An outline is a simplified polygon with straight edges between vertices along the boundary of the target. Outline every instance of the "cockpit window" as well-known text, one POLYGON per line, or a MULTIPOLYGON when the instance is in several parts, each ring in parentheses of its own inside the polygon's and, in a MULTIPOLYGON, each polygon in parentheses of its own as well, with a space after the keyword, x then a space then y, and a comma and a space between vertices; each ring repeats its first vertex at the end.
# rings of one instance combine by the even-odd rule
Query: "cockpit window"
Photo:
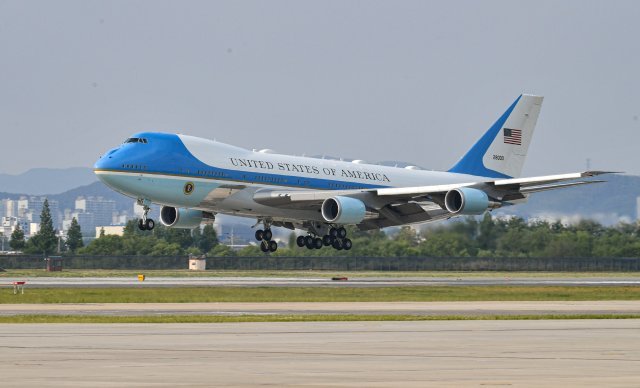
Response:
POLYGON ((125 140, 124 143, 142 143, 147 144, 148 142, 146 138, 129 138, 125 140))

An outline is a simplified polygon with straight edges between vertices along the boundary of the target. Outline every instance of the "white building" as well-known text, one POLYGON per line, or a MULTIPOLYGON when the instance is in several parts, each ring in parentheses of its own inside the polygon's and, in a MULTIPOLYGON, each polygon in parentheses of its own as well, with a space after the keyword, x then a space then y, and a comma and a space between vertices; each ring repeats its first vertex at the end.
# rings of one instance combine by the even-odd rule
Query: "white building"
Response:
POLYGON ((201 271, 206 270, 206 258, 195 257, 189 259, 189 270, 196 270, 201 271))
POLYGON ((125 226, 120 225, 118 226, 114 226, 110 225, 108 226, 96 226, 95 229, 96 237, 99 237, 102 231, 104 230, 104 234, 107 235, 112 235, 123 236, 125 226))
POLYGON ((0 232, 5 236, 10 237, 13 232, 18 224, 25 234, 25 235, 29 235, 29 224, 21 220, 16 217, 2 217, 0 220, 1 221, 0 226, 0 232))

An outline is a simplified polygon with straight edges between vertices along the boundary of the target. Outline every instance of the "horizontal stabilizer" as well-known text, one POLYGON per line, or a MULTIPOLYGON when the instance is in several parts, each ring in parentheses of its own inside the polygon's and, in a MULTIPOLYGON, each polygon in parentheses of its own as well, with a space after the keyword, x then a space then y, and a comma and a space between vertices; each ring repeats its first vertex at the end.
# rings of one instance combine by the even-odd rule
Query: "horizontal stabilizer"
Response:
POLYGON ((602 183, 607 182, 603 180, 593 180, 591 181, 581 181, 564 183, 547 185, 533 186, 525 187, 520 189, 520 193, 527 194, 546 191, 576 186, 589 184, 602 183))
POLYGON ((493 182, 493 185, 497 187, 514 186, 524 187, 543 184, 566 181, 570 180, 597 176, 607 174, 615 173, 617 172, 599 171, 586 171, 584 172, 552 175, 535 177, 498 180, 493 182))

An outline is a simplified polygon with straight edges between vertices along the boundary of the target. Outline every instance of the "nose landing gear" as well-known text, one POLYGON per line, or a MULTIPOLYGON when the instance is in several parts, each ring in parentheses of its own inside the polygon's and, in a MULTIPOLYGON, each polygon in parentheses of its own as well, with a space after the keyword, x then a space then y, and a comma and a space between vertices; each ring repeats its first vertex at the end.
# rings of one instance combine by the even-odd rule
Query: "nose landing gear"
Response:
POLYGON ((147 200, 141 199, 137 199, 137 203, 142 206, 144 211, 142 217, 138 222, 138 228, 143 231, 150 231, 154 229, 155 223, 153 219, 147 217, 149 212, 151 209, 149 205, 150 204, 147 200))

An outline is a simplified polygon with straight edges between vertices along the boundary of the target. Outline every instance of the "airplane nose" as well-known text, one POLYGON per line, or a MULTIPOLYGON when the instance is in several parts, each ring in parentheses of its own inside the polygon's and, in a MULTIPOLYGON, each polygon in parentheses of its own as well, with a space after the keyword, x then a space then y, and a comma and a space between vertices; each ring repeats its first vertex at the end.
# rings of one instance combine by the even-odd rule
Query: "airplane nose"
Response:
POLYGON ((116 148, 109 151, 104 155, 97 160, 94 165, 94 170, 98 170, 113 169, 118 165, 118 161, 116 159, 114 154, 119 149, 116 148))

